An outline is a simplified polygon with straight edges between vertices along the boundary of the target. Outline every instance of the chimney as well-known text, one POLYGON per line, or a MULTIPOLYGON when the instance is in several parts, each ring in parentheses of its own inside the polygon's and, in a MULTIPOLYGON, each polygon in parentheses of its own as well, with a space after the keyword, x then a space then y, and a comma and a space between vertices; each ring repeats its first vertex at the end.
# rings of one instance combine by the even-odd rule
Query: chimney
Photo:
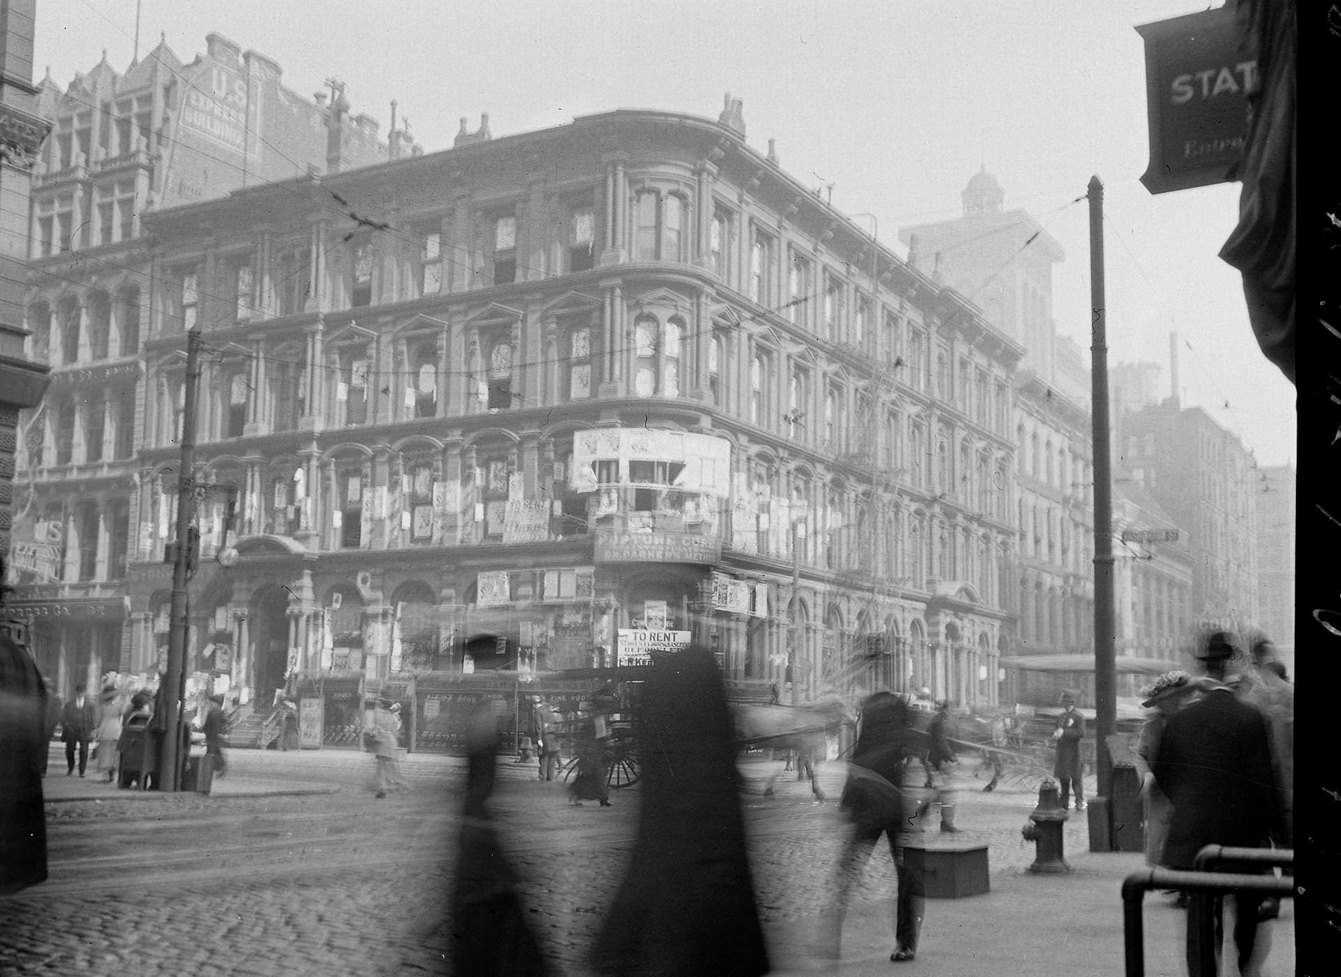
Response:
POLYGON ((737 98, 733 99, 728 91, 724 98, 724 108, 719 117, 719 123, 732 130, 743 139, 746 133, 745 122, 743 118, 743 99, 737 98))
POLYGON ((328 134, 327 149, 327 174, 339 173, 347 161, 348 148, 345 144, 345 118, 349 108, 349 103, 345 96, 345 89, 342 83, 333 87, 333 94, 327 119, 328 134))
POLYGON ((1170 349, 1171 403, 1174 408, 1179 408, 1179 382, 1177 336, 1177 332, 1170 332, 1170 349))
POLYGON ((779 159, 776 152, 774 138, 768 138, 768 146, 767 161, 775 165, 779 165, 779 159))

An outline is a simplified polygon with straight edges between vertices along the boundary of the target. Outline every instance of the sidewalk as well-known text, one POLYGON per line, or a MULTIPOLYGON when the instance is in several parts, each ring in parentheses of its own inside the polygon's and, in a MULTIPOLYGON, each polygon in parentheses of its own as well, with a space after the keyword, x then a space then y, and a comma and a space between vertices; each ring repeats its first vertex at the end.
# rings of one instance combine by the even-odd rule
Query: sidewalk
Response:
MULTIPOLYGON (((868 902, 855 906, 845 921, 841 962, 834 963, 809 960, 805 950, 817 931, 818 915, 795 927, 773 927, 765 931, 777 974, 827 974, 844 977, 935 974, 974 977, 1065 973, 1074 977, 1123 974, 1124 962, 1122 883, 1129 874, 1147 869, 1141 854, 1072 852, 1066 856, 1073 872, 1063 875, 1041 875, 1020 871, 991 874, 991 892, 964 899, 927 899, 917 960, 895 966, 888 958, 894 947, 892 906, 868 902)), ((1185 977, 1184 949, 1185 911, 1173 907, 1167 897, 1149 892, 1143 906, 1145 977, 1185 977)), ((1285 899, 1279 920, 1261 925, 1258 936, 1269 932, 1272 943, 1263 977, 1284 977, 1295 972, 1293 904, 1285 899)))
MULTIPOLYGON (((99 775, 91 761, 84 777, 66 775, 63 747, 57 744, 51 750, 46 776, 42 780, 43 802, 60 802, 102 800, 152 800, 181 794, 166 794, 156 790, 122 789, 99 775)), ((240 777, 230 773, 222 777, 216 776, 212 779, 209 797, 233 797, 279 796, 335 793, 340 788, 328 783, 285 781, 281 782, 271 778, 240 777)))

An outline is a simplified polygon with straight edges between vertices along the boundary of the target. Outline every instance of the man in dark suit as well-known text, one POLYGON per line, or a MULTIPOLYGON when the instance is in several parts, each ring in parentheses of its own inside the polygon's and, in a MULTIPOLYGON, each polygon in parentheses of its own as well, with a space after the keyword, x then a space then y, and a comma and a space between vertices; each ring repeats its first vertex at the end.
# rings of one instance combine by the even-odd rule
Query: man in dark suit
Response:
POLYGON ((96 708, 91 698, 87 695, 83 683, 76 686, 76 696, 63 706, 61 717, 62 739, 65 745, 67 764, 67 776, 74 774, 76 759, 76 749, 78 752, 78 771, 81 778, 85 776, 90 739, 97 722, 96 708))
POLYGON ((1061 806, 1065 809, 1068 805, 1071 790, 1074 786, 1076 811, 1086 810, 1083 791, 1083 768, 1080 744, 1085 734, 1085 720, 1075 707, 1076 693, 1068 688, 1060 695, 1063 712, 1056 717, 1056 727, 1052 735, 1056 750, 1054 773, 1059 785, 1061 806))
MULTIPOLYGON (((1192 869, 1196 853, 1208 844, 1262 848, 1279 823, 1268 727, 1261 712, 1240 700, 1224 681, 1235 647, 1231 633, 1215 631, 1197 651, 1207 676, 1205 696, 1170 716, 1151 767, 1157 783, 1172 802, 1173 811, 1163 856, 1164 864, 1176 869, 1192 869)), ((1224 926, 1222 913, 1228 904, 1234 910, 1233 934, 1241 974, 1255 973, 1268 947, 1257 935, 1259 897, 1246 893, 1227 898, 1195 897, 1190 904, 1187 925, 1187 961, 1190 975, 1202 973, 1206 954, 1218 954, 1224 926), (1205 913, 1214 915, 1216 936, 1213 948, 1202 946, 1197 937, 1205 913)))

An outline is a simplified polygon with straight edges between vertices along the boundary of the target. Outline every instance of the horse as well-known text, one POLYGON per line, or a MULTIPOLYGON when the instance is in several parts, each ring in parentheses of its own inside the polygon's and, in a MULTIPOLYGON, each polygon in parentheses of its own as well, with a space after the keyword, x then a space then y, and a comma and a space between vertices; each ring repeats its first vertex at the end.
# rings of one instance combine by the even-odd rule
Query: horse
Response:
MULTIPOLYGON (((762 705, 743 703, 733 703, 732 711, 738 741, 742 748, 765 746, 792 751, 796 754, 798 775, 807 777, 816 803, 822 804, 827 799, 818 782, 815 764, 825 756, 828 736, 844 724, 851 724, 853 719, 840 700, 833 698, 798 706, 762 705)), ((770 775, 763 794, 767 797, 774 796, 774 784, 783 771, 779 770, 770 775)))

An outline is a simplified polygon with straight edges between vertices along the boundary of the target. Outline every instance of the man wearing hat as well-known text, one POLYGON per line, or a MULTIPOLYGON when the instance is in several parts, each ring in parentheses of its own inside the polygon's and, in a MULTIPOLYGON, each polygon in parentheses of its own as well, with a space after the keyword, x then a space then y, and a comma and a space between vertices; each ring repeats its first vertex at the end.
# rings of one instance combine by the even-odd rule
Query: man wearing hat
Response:
MULTIPOLYGON (((1261 848, 1279 827, 1269 735, 1265 717, 1256 709, 1240 700, 1225 682, 1229 662, 1235 652, 1234 636, 1219 630, 1211 634, 1196 652, 1207 676, 1205 695, 1170 716, 1151 764, 1154 778, 1173 806, 1162 862, 1174 869, 1192 869, 1196 853, 1207 844, 1261 848)), ((1216 956, 1215 971, 1219 972, 1219 954, 1223 931, 1231 925, 1240 974, 1257 974, 1269 948, 1269 936, 1258 933, 1258 896, 1247 893, 1227 897, 1195 896, 1190 903, 1187 924, 1187 962, 1190 973, 1203 973, 1208 954, 1216 956), (1213 916, 1216 936, 1212 946, 1203 946, 1197 937, 1206 915, 1213 916), (1232 914, 1232 923, 1221 915, 1232 914)))
POLYGON ((1059 785, 1061 807, 1067 808, 1071 790, 1074 786, 1076 811, 1082 811, 1086 809, 1083 793, 1083 771, 1080 746, 1085 734, 1085 719, 1075 708, 1077 693, 1070 688, 1062 692, 1060 700, 1064 711, 1057 716, 1055 729, 1052 735, 1056 749, 1054 773, 1059 785))

